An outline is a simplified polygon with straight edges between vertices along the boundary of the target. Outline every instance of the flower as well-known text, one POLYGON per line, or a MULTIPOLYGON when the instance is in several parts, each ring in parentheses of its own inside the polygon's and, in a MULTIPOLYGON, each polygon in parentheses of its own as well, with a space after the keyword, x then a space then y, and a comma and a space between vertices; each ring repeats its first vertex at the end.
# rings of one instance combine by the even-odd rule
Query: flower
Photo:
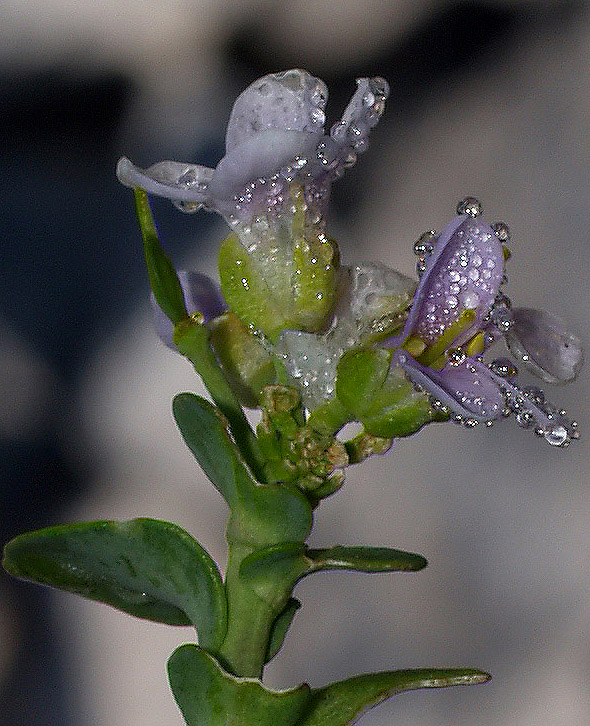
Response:
POLYGON ((117 176, 123 184, 171 199, 182 211, 195 212, 202 207, 222 214, 231 226, 244 226, 257 215, 270 215, 271 220, 283 215, 293 216, 290 190, 294 184, 305 187, 307 201, 321 216, 328 198, 331 182, 356 162, 356 156, 367 149, 369 131, 380 120, 389 91, 387 82, 381 78, 359 78, 357 88, 339 121, 325 135, 324 130, 327 89, 324 83, 303 70, 294 69, 265 76, 252 83, 235 101, 226 132, 226 153, 215 169, 188 163, 162 161, 142 171, 123 156, 117 164, 117 176))
POLYGON ((320 332, 330 325, 336 303, 340 276, 338 247, 325 235, 323 217, 331 186, 368 146, 367 136, 382 115, 389 88, 382 78, 362 78, 357 80, 357 88, 338 123, 333 125, 329 134, 324 133, 327 90, 324 83, 303 70, 296 69, 265 76, 251 84, 237 99, 231 112, 226 135, 226 153, 215 169, 165 160, 142 171, 124 157, 118 162, 117 173, 123 184, 171 199, 182 211, 193 212, 202 207, 222 214, 233 230, 221 249, 220 270, 223 293, 229 306, 249 329, 273 343, 277 342, 285 331, 320 332))
POLYGON ((459 204, 459 214, 438 238, 431 232, 424 235, 414 247, 421 258, 417 268, 422 277, 402 336, 386 345, 396 351, 396 360, 410 380, 429 395, 438 410, 453 413, 455 420, 469 426, 482 422, 490 423, 512 412, 521 426, 531 428, 553 445, 566 446, 573 439, 578 438, 577 425, 545 400, 543 393, 537 388, 520 388, 508 378, 516 371, 501 358, 488 366, 482 362, 481 355, 491 342, 506 335, 512 349, 546 380, 571 380, 580 366, 582 354, 579 340, 565 329, 562 322, 547 313, 525 309, 511 310, 510 300, 500 292, 505 278, 505 249, 502 242, 508 239, 508 229, 502 222, 490 227, 479 218, 481 209, 476 200, 469 198, 459 204))

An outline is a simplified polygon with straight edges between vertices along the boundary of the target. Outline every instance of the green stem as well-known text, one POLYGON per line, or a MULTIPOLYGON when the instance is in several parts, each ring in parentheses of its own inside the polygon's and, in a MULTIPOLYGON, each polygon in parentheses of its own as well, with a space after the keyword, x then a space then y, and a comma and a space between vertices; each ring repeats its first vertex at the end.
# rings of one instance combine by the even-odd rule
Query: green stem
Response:
MULTIPOLYGON (((260 597, 244 582, 239 573, 240 565, 244 558, 252 552, 252 548, 241 545, 230 544, 229 559, 226 580, 226 590, 228 602, 228 627, 226 636, 218 654, 227 667, 237 676, 261 678, 266 655, 271 627, 281 608, 276 609, 260 597)), ((284 596, 284 603, 288 599, 290 592, 284 596)))
POLYGON ((227 418, 235 441, 248 465, 261 482, 265 460, 260 449, 259 443, 251 428, 242 408, 221 369, 209 344, 209 329, 194 319, 189 318, 176 326, 175 342, 179 351, 189 359, 202 379, 214 402, 227 418))

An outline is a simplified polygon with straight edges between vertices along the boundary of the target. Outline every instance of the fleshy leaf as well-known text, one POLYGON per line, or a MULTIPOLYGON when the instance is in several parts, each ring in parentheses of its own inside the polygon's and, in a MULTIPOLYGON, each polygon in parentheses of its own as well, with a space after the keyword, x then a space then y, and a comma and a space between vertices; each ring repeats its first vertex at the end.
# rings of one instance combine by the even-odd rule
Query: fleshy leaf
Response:
POLYGON ((240 576, 247 580, 260 597, 274 605, 272 598, 277 582, 282 582, 286 588, 292 588, 298 580, 314 572, 325 570, 351 570, 368 573, 376 573, 400 571, 406 572, 417 571, 427 566, 427 560, 420 555, 389 548, 357 547, 345 547, 338 545, 328 549, 307 549, 302 543, 285 542, 253 552, 243 560, 240 569, 240 576))
POLYGON ((293 620, 295 614, 301 606, 300 601, 295 598, 291 597, 283 610, 277 617, 274 622, 270 633, 267 651, 265 657, 265 663, 267 663, 277 655, 283 644, 287 632, 293 620))
POLYGON ((137 617, 173 625, 195 625, 202 645, 208 648, 216 648, 224 638, 226 627, 226 598, 219 571, 208 553, 186 532, 174 524, 151 519, 136 519, 126 522, 103 521, 48 528, 18 536, 6 545, 3 564, 5 569, 14 576, 79 594, 91 599, 108 604, 137 617))
POLYGON ((336 546, 328 549, 311 549, 307 551, 307 555, 313 562, 313 571, 336 569, 353 570, 368 573, 391 572, 397 571, 404 572, 411 572, 418 571, 427 566, 427 560, 421 555, 390 548, 363 547, 365 546, 351 547, 336 546))
POLYGON ((305 683, 293 690, 277 692, 266 688, 256 678, 239 678, 225 671, 217 661, 208 653, 194 645, 184 645, 177 649, 168 660, 168 671, 170 683, 175 698, 188 726, 284 726, 295 726, 304 714, 309 700, 310 689, 305 683))
POLYGON ((298 722, 296 726, 350 726, 358 721, 365 712, 392 696, 405 691, 423 688, 436 688, 460 685, 475 685, 484 683, 490 680, 489 674, 481 671, 469 669, 419 669, 376 673, 363 675, 335 683, 323 688, 313 690, 308 713, 298 722))
POLYGON ((188 446, 207 475, 228 503, 232 512, 228 529, 228 540, 256 547, 264 547, 287 539, 291 541, 304 541, 311 531, 312 521, 311 506, 303 494, 297 490, 279 484, 269 485, 259 483, 244 462, 237 447, 229 436, 225 422, 215 408, 205 400, 193 394, 183 393, 175 397, 173 404, 174 415, 183 437, 188 446))

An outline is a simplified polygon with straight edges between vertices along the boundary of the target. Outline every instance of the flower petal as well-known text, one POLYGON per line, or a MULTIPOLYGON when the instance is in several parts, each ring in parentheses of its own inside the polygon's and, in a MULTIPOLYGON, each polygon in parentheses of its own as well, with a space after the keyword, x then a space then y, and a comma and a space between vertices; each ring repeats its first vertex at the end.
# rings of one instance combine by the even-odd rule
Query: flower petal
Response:
MULTIPOLYGON (((312 133, 305 131, 286 131, 274 129, 267 129, 249 137, 244 142, 227 153, 221 160, 215 170, 210 187, 210 195, 215 201, 214 208, 223 210, 225 201, 230 202, 234 195, 244 189, 252 182, 268 179, 298 156, 306 158, 314 152, 322 133, 312 133)), ((258 184, 261 199, 251 200, 263 203, 268 195, 274 196, 285 187, 285 180, 279 180, 280 189, 270 189, 271 184, 258 184)))
POLYGON ((476 361, 472 361, 456 367, 448 367, 440 373, 422 366, 410 355, 403 352, 398 354, 397 361, 410 379, 452 412, 466 419, 474 419, 478 421, 491 421, 501 417, 506 405, 505 398, 494 376, 485 365, 476 361))
POLYGON ((478 219, 463 215, 455 218, 440 236, 426 267, 417 291, 414 304, 400 343, 401 346, 412 336, 416 336, 429 345, 437 340, 469 310, 476 310, 478 319, 478 326, 491 309, 501 284, 504 273, 504 257, 502 245, 489 225, 478 219))
POLYGON ((259 133, 268 130, 292 131, 322 133, 325 119, 324 109, 326 104, 328 92, 325 83, 302 69, 294 69, 267 75, 254 82, 239 95, 234 104, 227 127, 226 138, 226 154, 259 133))
POLYGON ((535 433, 544 437, 551 446, 567 447, 571 440, 579 438, 577 424, 566 417, 566 412, 558 409, 545 399, 544 393, 539 389, 535 387, 522 388, 512 382, 490 371, 490 375, 497 383, 504 394, 508 410, 514 414, 517 424, 524 428, 534 429, 535 433))
POLYGON ((513 355, 538 377, 550 383, 563 383, 574 380, 583 362, 583 352, 580 339, 570 332, 562 319, 544 311, 526 308, 517 308, 512 311, 512 325, 506 336, 506 341, 513 355))
POLYGON ((357 80, 358 87, 346 109, 342 120, 333 127, 331 136, 324 135, 324 109, 327 97, 326 84, 304 71, 296 69, 280 73, 267 75, 252 84, 239 96, 234 105, 226 133, 226 154, 214 170, 201 166, 168 161, 158 163, 145 170, 135 167, 126 157, 119 160, 116 173, 123 184, 171 199, 182 211, 193 212, 202 206, 223 215, 231 225, 249 224, 254 216, 267 214, 274 218, 292 214, 293 202, 290 191, 292 183, 305 186, 307 204, 317 218, 322 217, 332 181, 342 175, 344 169, 354 164, 357 154, 366 149, 369 130, 376 124, 383 111, 388 91, 387 83, 379 78, 357 80))
MULTIPOLYGON (((220 289, 218 285, 206 275, 193 271, 178 271, 178 277, 185 296, 185 303, 189 315, 199 313, 203 314, 206 322, 209 322, 228 311, 220 289)), ((162 310, 152 293, 151 300, 154 324, 159 337, 169 348, 176 349, 174 340, 175 326, 162 310)))
POLYGON ((136 166, 126 157, 122 157, 117 164, 116 174, 120 182, 126 186, 134 188, 139 188, 149 193, 176 201, 199 205, 206 204, 208 199, 207 187, 213 175, 214 170, 207 167, 180 162, 168 161, 159 162, 144 170, 136 166))

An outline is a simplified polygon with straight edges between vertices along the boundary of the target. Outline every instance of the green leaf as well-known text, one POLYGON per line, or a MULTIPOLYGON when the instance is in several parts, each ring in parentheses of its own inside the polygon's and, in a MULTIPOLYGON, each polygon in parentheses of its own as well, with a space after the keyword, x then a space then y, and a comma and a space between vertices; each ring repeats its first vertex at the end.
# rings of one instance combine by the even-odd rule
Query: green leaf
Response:
POLYGON ((397 571, 406 572, 418 571, 427 566, 427 560, 421 555, 390 548, 360 547, 343 547, 339 545, 329 549, 316 549, 307 551, 307 557, 313 561, 313 571, 332 569, 339 569, 354 570, 368 573, 389 572, 397 571))
POLYGON ((240 576, 246 580, 259 596, 274 606, 273 595, 279 582, 286 588, 292 588, 298 580, 314 572, 325 570, 341 569, 372 573, 401 571, 408 572, 420 570, 427 565, 427 560, 420 555, 389 548, 355 547, 344 547, 339 545, 329 549, 308 549, 301 543, 285 542, 253 552, 242 561, 240 568, 240 576))
POLYGON ((219 571, 208 553, 184 530, 173 524, 151 519, 137 519, 127 522, 103 521, 48 528, 18 536, 6 545, 3 564, 5 569, 14 576, 79 594, 91 599, 108 604, 137 617, 173 625, 195 625, 203 647, 214 648, 221 644, 226 630, 226 598, 219 571))
POLYGON ((138 214, 143 236, 148 269, 152 291, 160 307, 173 323, 178 323, 188 317, 183 291, 175 269, 171 262, 162 248, 151 210, 147 193, 136 188, 135 192, 138 214))
POLYGON ((475 685, 487 682, 492 677, 485 672, 469 669, 422 669, 414 670, 396 671, 362 675, 332 684, 324 688, 313 690, 309 710, 305 716, 298 722, 296 726, 351 726, 368 710, 394 695, 405 691, 423 688, 436 688, 460 685, 475 685))
POLYGON ((203 399, 193 394, 183 393, 175 397, 173 404, 174 415, 185 442, 209 478, 228 503, 232 513, 228 529, 228 540, 257 548, 268 546, 287 539, 293 541, 305 541, 311 530, 313 514, 311 506, 305 496, 294 487, 278 484, 268 485, 259 483, 245 463, 238 448, 229 436, 225 422, 214 407, 203 399))
POLYGON ((188 726, 275 726, 295 726, 304 714, 309 700, 310 689, 305 683, 294 690, 277 692, 265 688, 259 680, 254 678, 238 678, 225 671, 211 655, 194 645, 183 645, 174 652, 168 662, 168 671, 170 683, 174 696, 188 726))
POLYGON ((267 663, 277 655, 282 646, 288 630, 291 624, 295 614, 301 607, 300 601, 295 598, 289 598, 285 607, 282 612, 278 615, 273 624, 270 633, 267 651, 265 657, 265 663, 267 663))

